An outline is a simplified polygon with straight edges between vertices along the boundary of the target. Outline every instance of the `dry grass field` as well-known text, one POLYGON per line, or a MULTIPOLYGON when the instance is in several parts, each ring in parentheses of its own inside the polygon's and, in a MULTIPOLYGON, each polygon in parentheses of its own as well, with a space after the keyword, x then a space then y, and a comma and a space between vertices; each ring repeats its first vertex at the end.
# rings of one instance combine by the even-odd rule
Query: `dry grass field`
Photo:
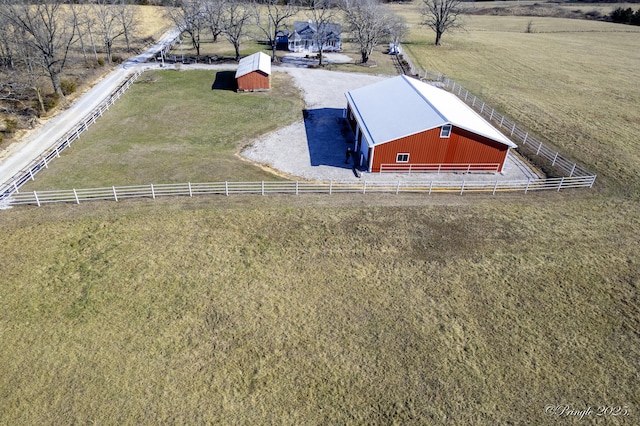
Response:
MULTIPOLYGON (((100 423, 105 424, 213 423, 228 424, 638 424, 640 413, 640 216, 638 138, 640 89, 636 47, 640 34, 610 24, 590 23, 599 29, 523 34, 527 18, 469 17, 467 31, 444 36, 442 48, 431 47, 432 35, 414 26, 406 49, 423 67, 448 74, 600 175, 593 190, 489 196, 379 196, 375 195, 187 198, 20 208, 0 212, 0 424, 100 423), (584 417, 548 414, 547 406, 593 411, 584 417), (598 407, 627 407, 627 415, 597 417, 598 407)), ((573 29, 577 22, 535 19, 535 28, 573 29)))

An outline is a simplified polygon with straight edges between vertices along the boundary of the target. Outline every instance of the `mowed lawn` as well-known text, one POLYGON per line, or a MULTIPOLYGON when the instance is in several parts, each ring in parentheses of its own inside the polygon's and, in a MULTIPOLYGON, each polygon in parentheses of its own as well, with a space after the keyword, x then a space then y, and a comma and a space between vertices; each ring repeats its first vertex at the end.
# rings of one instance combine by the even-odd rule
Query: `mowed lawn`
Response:
MULTIPOLYGON (((636 116, 640 87, 635 50, 614 61, 619 44, 633 45, 639 34, 611 32, 621 26, 606 25, 607 34, 580 31, 551 35, 557 46, 548 47, 532 34, 519 34, 513 17, 473 20, 478 29, 445 37, 442 49, 430 48, 426 31, 411 27, 417 63, 452 76, 523 124, 548 128, 541 134, 599 175, 594 190, 484 196, 364 195, 175 198, 11 209, 0 212, 0 424, 102 423, 107 424, 209 423, 232 424, 591 424, 638 424, 640 404, 640 212, 636 116), (584 83, 594 81, 591 66, 574 66, 572 61, 597 62, 588 52, 596 51, 611 68, 595 93, 584 83), (494 47, 507 44, 513 65, 489 66, 494 47), (548 414, 547 407, 560 405, 576 410, 594 409, 583 418, 548 414), (596 417, 598 407, 627 407, 628 416, 596 417)), ((229 155, 245 143, 243 138, 220 140, 220 154, 229 155)), ((125 106, 130 94, 153 83, 139 83, 121 101, 125 106)), ((575 24, 558 20, 549 23, 561 27, 575 24)))
POLYGON ((146 71, 117 103, 56 161, 55 166, 44 171, 24 190, 37 190, 59 188, 90 188, 117 185, 134 185, 156 183, 169 183, 274 180, 277 176, 241 159, 237 155, 241 148, 257 137, 302 118, 303 104, 298 90, 287 73, 273 73, 271 92, 238 93, 221 83, 234 83, 234 71, 195 70, 187 71, 146 71), (214 82, 223 88, 213 90, 214 82))

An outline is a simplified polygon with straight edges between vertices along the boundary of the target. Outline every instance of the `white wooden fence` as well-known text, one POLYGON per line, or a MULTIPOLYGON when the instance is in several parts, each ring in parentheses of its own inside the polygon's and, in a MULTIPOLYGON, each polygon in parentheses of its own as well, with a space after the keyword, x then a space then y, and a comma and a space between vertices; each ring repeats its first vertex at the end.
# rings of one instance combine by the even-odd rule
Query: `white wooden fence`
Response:
POLYGON ((109 109, 136 80, 143 72, 139 70, 130 76, 118 89, 111 93, 108 97, 89 113, 83 117, 73 129, 65 134, 49 148, 44 151, 35 159, 6 182, 0 185, 0 200, 18 191, 20 187, 30 180, 34 180, 34 176, 41 170, 48 168, 50 162, 60 157, 61 152, 70 147, 72 143, 78 139, 83 132, 109 109))
POLYGON ((285 194, 295 195, 306 194, 332 194, 347 193, 356 194, 379 193, 395 194, 406 193, 422 193, 426 194, 443 193, 453 193, 461 195, 468 193, 490 193, 494 195, 500 192, 524 192, 546 190, 556 190, 587 187, 592 186, 596 176, 580 177, 573 176, 554 179, 485 182, 473 181, 466 181, 376 182, 365 181, 354 183, 331 182, 325 183, 315 183, 295 181, 229 182, 163 184, 61 190, 18 192, 8 197, 8 205, 40 205, 52 203, 74 203, 79 204, 86 201, 103 200, 117 201, 129 198, 147 198, 154 199, 159 197, 176 196, 219 195, 228 196, 238 194, 252 194, 256 195, 285 194))
POLYGON ((410 174, 413 172, 430 173, 447 173, 451 172, 474 173, 484 173, 489 172, 498 173, 500 168, 500 163, 484 163, 462 164, 451 163, 439 164, 408 164, 390 163, 388 164, 381 164, 380 167, 379 173, 387 173, 398 172, 410 174))
POLYGON ((595 180, 596 175, 590 172, 575 162, 565 157, 555 150, 545 145, 513 122, 464 88, 458 83, 442 74, 415 67, 409 57, 403 57, 409 65, 411 74, 418 76, 421 80, 440 82, 442 86, 456 95, 482 116, 501 130, 504 134, 509 136, 521 148, 528 148, 525 156, 541 160, 560 171, 568 177, 578 176, 583 177, 591 177, 595 180))
POLYGON ((545 145, 454 81, 440 73, 417 69, 411 62, 409 58, 405 58, 409 64, 412 73, 425 80, 436 81, 455 94, 514 140, 519 141, 520 146, 529 148, 528 155, 542 159, 566 175, 559 178, 535 180, 480 182, 476 181, 372 182, 365 181, 356 184, 342 183, 313 183, 293 181, 263 182, 228 182, 206 183, 165 184, 101 188, 62 190, 20 193, 19 188, 34 177, 74 141, 123 94, 140 75, 141 71, 136 72, 117 90, 95 109, 81 120, 76 127, 11 179, 0 186, 0 200, 9 199, 9 205, 32 204, 40 206, 47 203, 64 202, 78 203, 91 200, 117 200, 125 198, 144 197, 152 198, 177 195, 186 196, 209 194, 258 194, 351 193, 363 193, 372 192, 397 194, 402 192, 447 193, 483 192, 495 194, 499 192, 524 192, 540 190, 558 190, 572 188, 591 188, 597 176, 545 145))

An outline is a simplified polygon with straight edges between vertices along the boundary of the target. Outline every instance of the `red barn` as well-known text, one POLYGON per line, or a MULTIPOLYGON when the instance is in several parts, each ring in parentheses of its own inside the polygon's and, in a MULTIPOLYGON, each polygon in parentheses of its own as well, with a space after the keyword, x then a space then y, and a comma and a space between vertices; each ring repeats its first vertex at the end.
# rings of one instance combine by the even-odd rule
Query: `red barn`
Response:
POLYGON ((486 171, 502 172, 509 149, 517 146, 453 94, 410 77, 399 76, 365 87, 347 92, 347 117, 356 137, 355 152, 361 165, 366 165, 369 172, 392 171, 486 171))
POLYGON ((266 91, 270 89, 271 59, 269 56, 261 52, 257 52, 240 60, 235 76, 237 83, 238 91, 266 91))

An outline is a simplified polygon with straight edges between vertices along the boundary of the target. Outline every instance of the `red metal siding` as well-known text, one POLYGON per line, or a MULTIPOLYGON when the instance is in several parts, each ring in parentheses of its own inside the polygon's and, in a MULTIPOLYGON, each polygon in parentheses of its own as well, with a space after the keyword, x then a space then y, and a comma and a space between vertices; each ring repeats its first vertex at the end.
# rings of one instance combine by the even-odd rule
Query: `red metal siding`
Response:
POLYGON ((269 76, 259 71, 254 71, 250 73, 240 77, 237 79, 238 91, 248 91, 265 90, 269 90, 270 86, 269 80, 269 76))
POLYGON ((501 169, 508 151, 507 146, 491 140, 487 138, 459 128, 453 127, 450 138, 440 138, 440 127, 376 146, 371 172, 379 172, 381 164, 395 164, 397 153, 410 153, 409 163, 403 164, 463 164, 486 163, 499 163, 501 169))

